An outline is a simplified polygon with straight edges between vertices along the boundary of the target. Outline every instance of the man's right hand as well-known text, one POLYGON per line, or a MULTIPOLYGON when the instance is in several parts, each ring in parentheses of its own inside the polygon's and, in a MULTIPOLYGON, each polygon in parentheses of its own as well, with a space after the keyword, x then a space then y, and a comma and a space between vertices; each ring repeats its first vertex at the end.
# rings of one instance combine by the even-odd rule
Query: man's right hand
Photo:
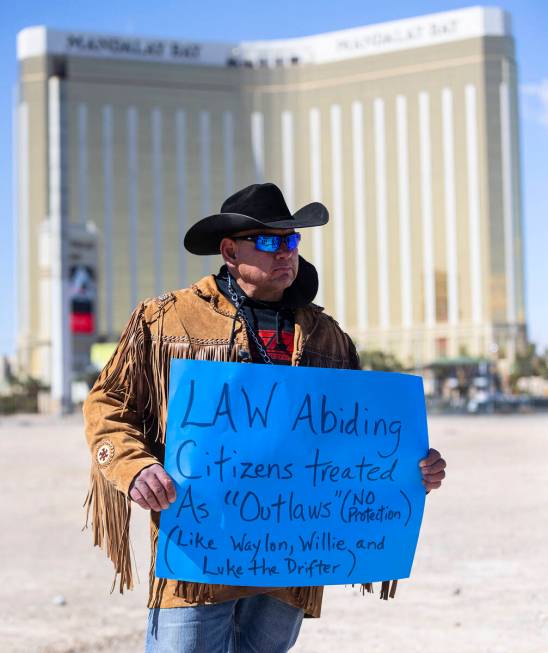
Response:
POLYGON ((164 469, 162 465, 157 463, 143 469, 134 479, 131 484, 129 491, 129 497, 144 509, 151 510, 158 512, 169 507, 176 499, 176 491, 175 486, 171 478, 164 469))

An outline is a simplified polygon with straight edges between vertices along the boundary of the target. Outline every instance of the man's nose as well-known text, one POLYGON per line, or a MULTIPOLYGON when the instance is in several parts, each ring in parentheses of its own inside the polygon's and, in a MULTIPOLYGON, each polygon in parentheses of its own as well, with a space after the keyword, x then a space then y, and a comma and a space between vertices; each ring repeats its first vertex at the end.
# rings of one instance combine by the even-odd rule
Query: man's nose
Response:
POLYGON ((281 243, 280 247, 275 254, 279 257, 287 257, 291 256, 292 252, 296 250, 292 250, 288 249, 287 243, 284 239, 281 243))

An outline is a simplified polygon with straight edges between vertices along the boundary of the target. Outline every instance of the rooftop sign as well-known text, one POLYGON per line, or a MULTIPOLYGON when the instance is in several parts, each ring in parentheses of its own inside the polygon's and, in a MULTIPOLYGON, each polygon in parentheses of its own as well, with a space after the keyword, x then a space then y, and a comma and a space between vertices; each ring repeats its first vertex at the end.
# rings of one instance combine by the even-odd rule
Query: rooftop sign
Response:
POLYGON ((464 9, 293 39, 231 43, 199 42, 175 39, 164 39, 51 30, 43 26, 26 28, 17 35, 17 59, 54 54, 84 57, 221 66, 229 64, 265 65, 270 66, 288 63, 324 63, 444 43, 482 36, 502 36, 511 34, 509 15, 498 7, 474 7, 464 9))

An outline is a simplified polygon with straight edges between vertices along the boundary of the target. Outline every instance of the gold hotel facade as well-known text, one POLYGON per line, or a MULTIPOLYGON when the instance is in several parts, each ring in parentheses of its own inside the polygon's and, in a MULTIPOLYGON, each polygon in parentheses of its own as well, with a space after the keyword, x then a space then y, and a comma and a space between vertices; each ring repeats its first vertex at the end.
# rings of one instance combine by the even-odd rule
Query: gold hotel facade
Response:
POLYGON ((223 199, 239 187, 269 179, 281 186, 291 210, 315 199, 328 205, 331 217, 328 226, 303 231, 302 253, 317 266, 321 282, 318 300, 364 348, 391 351, 409 366, 460 355, 489 356, 497 350, 510 359, 526 338, 522 242, 516 65, 510 19, 502 9, 477 7, 290 40, 231 43, 207 43, 54 31, 44 27, 29 27, 18 34, 19 88, 16 102, 19 266, 19 360, 23 368, 60 388, 83 361, 90 342, 116 339, 138 300, 184 286, 218 267, 219 259, 190 256, 182 246, 184 231, 196 220, 218 210, 223 199), (73 335, 68 324, 68 258, 87 243, 96 284, 93 328, 85 335, 73 335))

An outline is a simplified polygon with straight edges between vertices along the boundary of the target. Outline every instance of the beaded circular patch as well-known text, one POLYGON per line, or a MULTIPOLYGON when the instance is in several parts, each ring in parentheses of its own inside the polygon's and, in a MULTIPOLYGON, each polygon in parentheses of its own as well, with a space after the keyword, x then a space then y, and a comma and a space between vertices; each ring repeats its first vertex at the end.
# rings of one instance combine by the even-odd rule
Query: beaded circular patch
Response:
POLYGON ((115 450, 113 444, 108 440, 104 440, 99 444, 96 455, 97 463, 101 466, 105 466, 109 464, 113 458, 115 450))

